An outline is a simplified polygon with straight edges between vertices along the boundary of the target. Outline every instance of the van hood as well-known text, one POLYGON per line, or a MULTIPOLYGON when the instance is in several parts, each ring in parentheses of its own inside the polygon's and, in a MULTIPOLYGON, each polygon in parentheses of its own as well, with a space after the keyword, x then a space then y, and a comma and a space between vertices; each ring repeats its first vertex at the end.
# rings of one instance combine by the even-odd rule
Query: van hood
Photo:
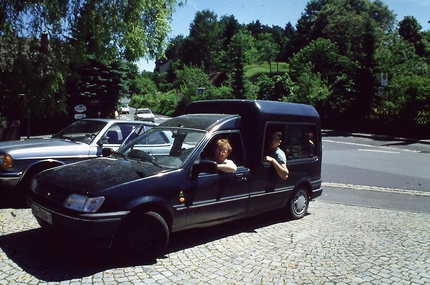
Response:
POLYGON ((51 190, 57 189, 62 192, 72 193, 87 194, 99 191, 136 180, 155 175, 168 169, 168 168, 156 166, 149 162, 140 162, 133 160, 128 160, 120 158, 105 158, 103 157, 70 164, 54 168, 41 172, 35 177, 39 182, 46 186, 48 185, 51 190))

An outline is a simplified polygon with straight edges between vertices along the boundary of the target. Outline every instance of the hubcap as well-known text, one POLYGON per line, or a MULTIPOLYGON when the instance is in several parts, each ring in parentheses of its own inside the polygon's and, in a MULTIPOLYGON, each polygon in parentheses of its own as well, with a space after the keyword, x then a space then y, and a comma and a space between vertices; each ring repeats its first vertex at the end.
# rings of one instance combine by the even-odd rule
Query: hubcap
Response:
POLYGON ((306 204, 306 198, 303 192, 299 191, 301 192, 297 193, 296 198, 294 204, 294 206, 296 213, 300 213, 299 214, 303 212, 305 208, 306 204))

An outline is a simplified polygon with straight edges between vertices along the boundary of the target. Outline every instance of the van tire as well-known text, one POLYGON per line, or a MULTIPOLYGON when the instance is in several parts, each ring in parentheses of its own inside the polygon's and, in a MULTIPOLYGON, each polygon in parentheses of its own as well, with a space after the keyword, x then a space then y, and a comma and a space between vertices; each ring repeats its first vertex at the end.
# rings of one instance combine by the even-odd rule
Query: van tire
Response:
POLYGON ((309 203, 309 196, 306 188, 302 187, 299 187, 299 188, 295 190, 293 194, 288 201, 286 206, 286 210, 288 217, 294 220, 303 218, 306 214, 308 209, 309 203))
POLYGON ((132 217, 131 220, 125 220, 126 224, 120 233, 119 239, 116 242, 117 247, 122 253, 127 255, 126 258, 139 259, 153 259, 161 256, 164 252, 169 241, 169 229, 167 224, 161 215, 153 211, 149 211, 141 215, 132 217))

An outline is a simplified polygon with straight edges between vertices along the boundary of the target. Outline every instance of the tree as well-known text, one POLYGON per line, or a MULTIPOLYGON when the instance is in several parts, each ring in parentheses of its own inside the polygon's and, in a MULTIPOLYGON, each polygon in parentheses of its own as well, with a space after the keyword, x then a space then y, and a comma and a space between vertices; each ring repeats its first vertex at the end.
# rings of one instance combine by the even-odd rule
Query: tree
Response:
POLYGON ((272 61, 276 60, 277 57, 279 53, 279 46, 274 40, 272 34, 268 33, 264 33, 264 34, 259 35, 258 39, 256 42, 256 47, 258 51, 260 59, 269 62, 270 70, 271 73, 271 65, 272 61))
POLYGON ((237 99, 246 99, 248 91, 247 88, 247 83, 245 75, 245 65, 255 61, 257 53, 255 46, 255 41, 252 35, 247 29, 243 28, 237 33, 233 37, 229 45, 228 44, 228 49, 225 55, 224 63, 226 64, 225 69, 228 73, 233 93, 237 99))
POLYGON ((197 12, 193 21, 190 26, 190 33, 187 39, 186 47, 187 47, 183 55, 183 62, 187 65, 204 66, 204 70, 208 73, 218 70, 219 64, 218 55, 221 49, 222 44, 222 40, 221 36, 222 32, 218 21, 217 16, 213 11, 205 10, 201 12, 197 12))
POLYGON ((405 40, 411 43, 415 48, 415 53, 421 57, 424 57, 426 53, 426 48, 424 39, 420 31, 422 28, 414 17, 410 16, 406 16, 399 24, 399 28, 398 32, 401 37, 405 40))
POLYGON ((282 61, 287 62, 291 57, 296 49, 294 45, 294 41, 297 37, 297 32, 295 28, 291 23, 292 22, 288 22, 285 27, 284 31, 284 35, 281 39, 280 46, 280 53, 278 59, 278 61, 282 61))
POLYGON ((357 68, 357 63, 351 61, 348 57, 340 55, 338 45, 327 39, 319 38, 308 45, 293 56, 290 62, 290 67, 292 80, 296 83, 298 88, 294 94, 293 101, 298 102, 318 103, 321 109, 319 111, 323 114, 334 116, 343 115, 352 108, 356 95, 355 90, 356 86, 354 73, 357 68), (307 81, 312 86, 306 87, 305 85, 307 81), (322 101, 323 97, 327 100, 323 103, 322 101), (313 93, 305 93, 311 90, 313 93))
POLYGON ((222 16, 219 22, 221 30, 224 32, 222 32, 223 44, 223 50, 226 50, 232 38, 240 29, 242 27, 232 14, 229 16, 222 16))
POLYGON ((297 33, 297 37, 294 38, 294 42, 293 46, 295 47, 294 53, 304 47, 316 38, 312 36, 311 30, 313 27, 317 18, 318 14, 326 4, 334 2, 336 0, 310 0, 306 5, 305 10, 302 14, 297 23, 296 27, 297 33))
POLYGON ((40 116, 50 115, 54 112, 65 111, 64 102, 67 98, 64 88, 65 77, 70 76, 69 64, 72 64, 72 70, 79 70, 79 66, 86 65, 86 55, 93 55, 97 61, 135 61, 142 57, 153 58, 157 57, 162 53, 166 43, 166 38, 170 30, 169 22, 176 5, 177 0, 157 0, 153 1, 143 0, 119 1, 97 0, 67 0, 61 1, 51 0, 23 1, 5 0, 1 3, 0 16, 0 34, 2 38, 2 50, 8 53, 10 62, 1 62, 2 67, 6 66, 6 73, 21 74, 26 73, 26 79, 23 83, 15 80, 8 90, 2 90, 17 98, 21 94, 26 94, 23 105, 25 110, 30 107, 40 116), (33 87, 38 86, 38 91, 33 87))
POLYGON ((127 79, 128 70, 127 66, 124 62, 116 61, 111 62, 107 61, 99 61, 93 56, 87 56, 86 64, 78 67, 74 74, 79 74, 79 77, 71 78, 68 80, 69 88, 68 88, 71 93, 71 100, 73 105, 86 103, 89 107, 87 113, 87 117, 113 117, 113 112, 116 108, 117 103, 119 98, 128 95, 128 77, 127 79))

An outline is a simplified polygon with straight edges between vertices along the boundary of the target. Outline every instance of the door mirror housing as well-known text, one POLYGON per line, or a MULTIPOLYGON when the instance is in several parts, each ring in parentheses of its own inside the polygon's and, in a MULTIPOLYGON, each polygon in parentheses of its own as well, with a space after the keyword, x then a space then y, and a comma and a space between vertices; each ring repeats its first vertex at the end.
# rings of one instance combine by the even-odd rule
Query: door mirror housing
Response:
POLYGON ((102 155, 103 157, 107 157, 111 155, 114 151, 114 149, 110 148, 103 148, 102 151, 102 155))
POLYGON ((215 161, 207 160, 203 160, 198 163, 193 165, 192 172, 192 178, 194 178, 196 177, 201 173, 217 174, 218 172, 217 164, 215 161))

